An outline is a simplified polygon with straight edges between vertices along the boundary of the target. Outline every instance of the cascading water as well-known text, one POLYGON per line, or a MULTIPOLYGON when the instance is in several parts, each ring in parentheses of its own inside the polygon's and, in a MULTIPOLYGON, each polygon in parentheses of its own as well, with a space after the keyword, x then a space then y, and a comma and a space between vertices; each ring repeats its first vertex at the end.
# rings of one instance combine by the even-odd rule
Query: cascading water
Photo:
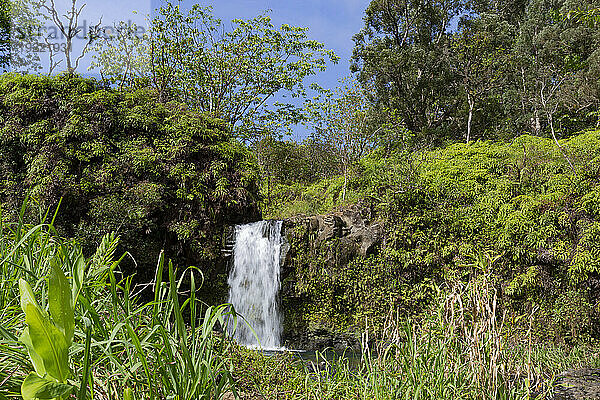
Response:
POLYGON ((277 297, 280 286, 280 264, 283 256, 282 247, 284 240, 281 234, 282 221, 260 221, 255 223, 235 226, 235 243, 233 249, 233 267, 228 278, 229 288, 229 301, 233 306, 237 313, 242 315, 255 332, 255 335, 245 322, 239 320, 233 337, 241 344, 247 346, 259 346, 265 349, 274 349, 280 347, 281 322, 278 307, 277 297))

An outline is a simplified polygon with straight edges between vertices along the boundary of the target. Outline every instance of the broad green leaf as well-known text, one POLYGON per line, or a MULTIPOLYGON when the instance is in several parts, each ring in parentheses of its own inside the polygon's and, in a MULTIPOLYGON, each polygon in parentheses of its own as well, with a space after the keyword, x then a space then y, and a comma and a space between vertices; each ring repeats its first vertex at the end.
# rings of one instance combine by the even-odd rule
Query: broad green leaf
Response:
POLYGON ((32 372, 26 377, 21 386, 21 394, 24 400, 47 399, 52 399, 67 395, 73 390, 73 386, 66 384, 60 383, 43 378, 32 372))
POLYGON ((64 382, 67 378, 69 374, 68 361, 68 346, 64 334, 50 322, 48 318, 39 311, 40 310, 31 304, 27 304, 26 311, 26 322, 29 327, 29 335, 35 351, 42 359, 45 368, 48 374, 60 382, 64 382))
POLYGON ((131 388, 125 388, 124 391, 124 400, 133 400, 133 392, 131 388))
POLYGON ((28 282, 21 278, 19 281, 20 301, 23 312, 26 313, 27 304, 31 304, 41 310, 36 300, 31 287, 28 282))
POLYGON ((78 253, 77 259, 73 268, 73 278, 74 282, 72 290, 72 300, 73 308, 75 307, 79 293, 83 285, 83 281, 85 273, 86 267, 86 263, 82 253, 78 253))
POLYGON ((72 343, 74 327, 74 316, 71 287, 55 257, 51 262, 51 268, 49 280, 49 287, 48 294, 50 315, 51 315, 56 325, 64 335, 67 343, 67 348, 72 343))
POLYGON ((43 362, 42 358, 37 353, 34 348, 29 334, 29 329, 30 328, 26 327, 23 332, 19 339, 19 341, 25 345, 28 351, 31 360, 35 370, 38 375, 43 376, 47 373, 46 372, 43 362))

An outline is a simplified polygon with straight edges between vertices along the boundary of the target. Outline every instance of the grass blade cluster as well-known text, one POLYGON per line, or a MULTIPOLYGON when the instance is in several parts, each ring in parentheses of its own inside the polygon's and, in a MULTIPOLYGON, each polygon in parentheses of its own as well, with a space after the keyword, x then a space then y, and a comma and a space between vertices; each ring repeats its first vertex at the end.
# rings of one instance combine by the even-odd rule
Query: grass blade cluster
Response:
MULTIPOLYGON (((196 298, 199 270, 191 267, 179 275, 171 262, 166 262, 163 254, 159 256, 153 300, 147 303, 134 293, 131 277, 122 278, 118 270, 119 260, 115 256, 119 238, 107 234, 93 256, 86 258, 77 244, 59 237, 51 222, 33 225, 22 222, 6 223, 0 218, 0 311, 3 323, 0 332, 0 398, 20 397, 22 384, 26 380, 27 396, 40 395, 64 398, 62 382, 76 388, 71 395, 79 399, 218 399, 226 392, 235 392, 229 359, 225 356, 230 342, 221 334, 216 333, 234 313, 227 305, 207 307, 196 298), (68 360, 65 352, 54 365, 49 357, 43 365, 35 355, 30 359, 27 353, 28 333, 40 344, 36 334, 49 333, 62 337, 69 351, 68 360), (185 296, 181 291, 185 280, 189 290, 185 296), (46 366, 52 374, 48 375, 40 365, 46 366)), ((53 355, 52 346, 38 347, 43 357, 53 355)))

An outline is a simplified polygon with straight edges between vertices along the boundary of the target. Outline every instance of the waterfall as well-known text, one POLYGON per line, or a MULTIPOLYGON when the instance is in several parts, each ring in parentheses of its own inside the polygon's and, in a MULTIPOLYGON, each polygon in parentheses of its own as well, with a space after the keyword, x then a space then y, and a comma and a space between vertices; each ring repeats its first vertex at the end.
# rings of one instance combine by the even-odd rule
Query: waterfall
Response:
MULTIPOLYGON (((233 306, 237 313, 242 315, 254 330, 263 349, 280 348, 281 320, 278 307, 277 297, 280 286, 280 264, 283 256, 282 251, 283 238, 281 234, 282 221, 260 221, 255 223, 235 226, 235 243, 233 249, 233 267, 228 278, 229 288, 229 301, 233 306)), ((246 323, 239 319, 234 337, 240 344, 247 346, 259 346, 257 339, 246 323)))

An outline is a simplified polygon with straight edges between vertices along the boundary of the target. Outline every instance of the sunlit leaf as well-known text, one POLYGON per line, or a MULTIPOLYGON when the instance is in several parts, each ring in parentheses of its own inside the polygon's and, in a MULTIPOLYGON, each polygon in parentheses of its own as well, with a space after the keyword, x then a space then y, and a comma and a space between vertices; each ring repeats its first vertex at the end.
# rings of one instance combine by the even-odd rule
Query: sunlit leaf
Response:
POLYGON ((24 400, 47 399, 55 399, 69 394, 74 389, 73 386, 66 384, 57 382, 43 378, 34 373, 30 373, 23 382, 21 386, 21 394, 24 400))
POLYGON ((46 373, 42 358, 37 354, 33 346, 29 333, 29 329, 30 328, 26 327, 23 332, 19 339, 19 341, 25 345, 27 349, 31 359, 32 363, 37 374, 43 377, 46 373))
POLYGON ((19 283, 20 299, 22 311, 26 313, 27 304, 31 304, 38 308, 39 308, 38 304, 36 300, 31 287, 28 282, 23 279, 19 279, 19 283))
POLYGON ((49 289, 48 293, 50 314, 56 325, 64 335, 68 346, 72 343, 74 328, 74 313, 73 309, 71 287, 68 281, 56 259, 52 259, 49 281, 49 289))
POLYGON ((29 327, 29 334, 33 347, 42 360, 45 368, 48 374, 59 381, 64 382, 67 378, 69 374, 68 363, 68 346, 64 334, 48 320, 46 316, 41 313, 39 309, 31 304, 27 304, 26 311, 26 322, 29 327))

